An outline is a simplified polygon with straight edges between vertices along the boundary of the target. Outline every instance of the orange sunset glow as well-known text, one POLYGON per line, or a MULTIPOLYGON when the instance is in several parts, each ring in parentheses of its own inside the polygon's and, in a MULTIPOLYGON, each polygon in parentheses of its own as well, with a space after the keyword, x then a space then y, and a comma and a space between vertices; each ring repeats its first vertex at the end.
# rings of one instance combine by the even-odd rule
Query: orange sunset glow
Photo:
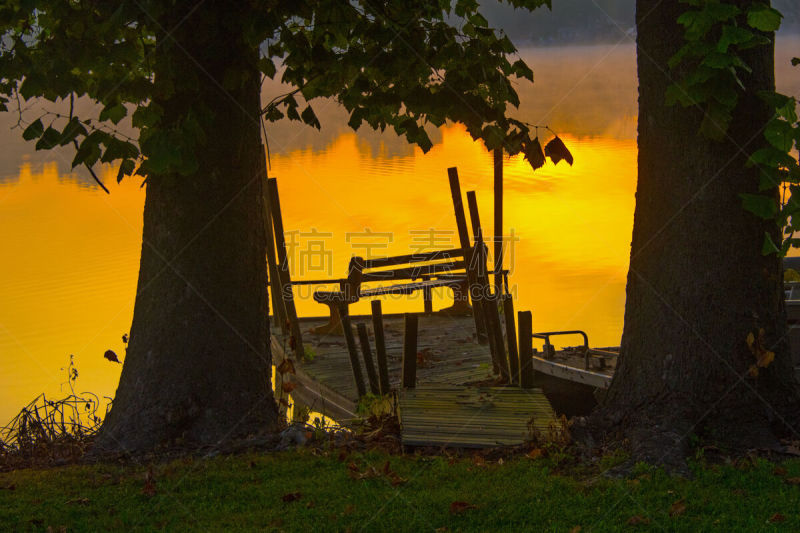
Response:
MULTIPOLYGON (((0 349, 4 355, 0 383, 0 418, 8 418, 40 392, 56 395, 64 391, 65 368, 72 353, 80 373, 79 388, 112 397, 121 368, 101 357, 107 348, 123 355, 122 338, 131 324, 141 244, 141 215, 145 191, 132 179, 116 185, 114 169, 106 168, 103 178, 112 195, 87 187, 73 175, 59 175, 56 164, 34 165, 22 164, 16 183, 0 186, 0 220, 8 259, 0 264, 0 290, 5 296, 0 305, 0 349)), ((458 246, 445 169, 456 163, 464 190, 476 190, 485 232, 492 234, 492 156, 459 126, 444 127, 441 142, 424 155, 419 149, 393 156, 360 141, 355 134, 340 134, 323 150, 299 149, 271 156, 271 175, 278 178, 288 241, 295 243, 290 249, 291 271, 296 280, 343 277, 349 257, 370 247, 372 255, 401 254, 416 250, 458 246), (365 238, 365 228, 377 235, 365 238)), ((518 309, 533 309, 537 329, 583 328, 595 344, 619 343, 635 186, 635 140, 603 137, 575 138, 562 134, 575 157, 575 166, 547 164, 534 173, 520 155, 505 159, 505 197, 505 235, 513 231, 515 241, 505 258, 518 309)), ((419 297, 393 297, 384 302, 388 312, 422 310, 419 297)), ((298 289, 298 309, 301 316, 323 316, 327 310, 298 289)), ((439 293, 435 306, 449 305, 450 293, 439 293)), ((368 312, 368 301, 353 305, 353 312, 368 312)))

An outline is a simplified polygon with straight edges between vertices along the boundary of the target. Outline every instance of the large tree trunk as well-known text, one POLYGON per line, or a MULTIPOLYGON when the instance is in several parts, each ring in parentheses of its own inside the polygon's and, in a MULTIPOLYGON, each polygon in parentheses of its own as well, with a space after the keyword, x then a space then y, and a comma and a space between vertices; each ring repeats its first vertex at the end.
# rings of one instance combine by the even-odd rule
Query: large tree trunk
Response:
POLYGON ((772 112, 757 96, 759 90, 774 90, 773 46, 751 49, 746 59, 753 72, 743 78, 745 85, 725 139, 717 143, 697 133, 704 113, 698 108, 666 107, 665 90, 672 81, 667 62, 683 44, 683 29, 675 21, 689 6, 676 0, 637 0, 637 59, 639 79, 638 158, 638 183, 624 325, 619 365, 598 417, 630 441, 635 459, 675 466, 681 466, 689 435, 695 434, 735 448, 776 447, 776 428, 797 407, 798 391, 789 355, 780 258, 760 254, 765 231, 777 239, 781 238, 775 224, 745 212, 738 194, 758 192, 758 170, 744 166, 748 155, 764 143, 763 129, 772 112), (763 328, 766 349, 776 352, 775 361, 752 378, 747 372, 756 361, 745 340, 763 328))
POLYGON ((209 1, 184 21, 194 5, 177 5, 158 19, 166 33, 160 36, 156 60, 156 101, 166 110, 161 127, 179 125, 192 112, 206 128, 206 140, 197 151, 199 170, 190 176, 170 173, 148 177, 140 271, 128 351, 113 406, 98 438, 97 450, 137 453, 176 443, 192 446, 213 445, 232 438, 276 429, 278 416, 271 388, 271 363, 267 323, 267 282, 260 170, 263 166, 258 117, 260 90, 256 48, 246 44, 241 30, 245 7, 209 1))

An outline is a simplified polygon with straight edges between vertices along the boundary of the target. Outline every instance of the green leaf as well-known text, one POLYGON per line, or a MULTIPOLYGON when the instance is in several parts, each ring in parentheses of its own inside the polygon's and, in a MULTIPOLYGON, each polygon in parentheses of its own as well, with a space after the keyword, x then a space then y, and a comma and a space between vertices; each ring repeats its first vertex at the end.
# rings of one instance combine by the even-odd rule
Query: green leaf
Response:
POLYGON ((44 131, 44 127, 40 119, 38 119, 30 124, 24 131, 22 135, 24 140, 30 140, 41 137, 44 131))
POLYGON ((66 125, 62 131, 59 141, 59 145, 63 146, 72 142, 79 134, 84 136, 88 133, 86 129, 77 117, 73 117, 66 125))
POLYGON ((790 123, 796 123, 798 118, 796 110, 797 104, 796 100, 793 98, 789 98, 783 106, 776 107, 776 113, 790 123))
POLYGON ((81 164, 91 167, 99 158, 101 154, 101 150, 99 144, 104 135, 100 132, 93 132, 83 140, 80 144, 72 163, 72 169, 81 164))
POLYGON ((483 128, 481 135, 488 150, 493 150, 502 146, 505 136, 504 130, 498 126, 494 125, 489 125, 483 128))
POLYGON ((704 6, 704 10, 716 21, 722 22, 733 18, 741 12, 739 8, 734 5, 717 1, 707 1, 704 6))
POLYGON ((780 254, 781 251, 776 245, 773 241, 769 233, 765 232, 764 236, 764 240, 762 246, 762 255, 766 256, 771 254, 776 253, 780 254))
POLYGON ((742 199, 744 208, 748 211, 765 220, 774 218, 778 211, 778 202, 773 196, 769 196, 758 194, 752 194, 742 193, 738 195, 742 199))
POLYGON ((316 128, 317 129, 321 129, 321 125, 311 106, 309 105, 302 111, 301 116, 302 120, 307 124, 316 128))
POLYGON ((117 175, 117 183, 121 182, 124 177, 133 173, 135 166, 135 162, 130 159, 124 159, 121 163, 117 175))
POLYGON ((738 45, 749 41, 754 38, 753 32, 745 28, 734 25, 727 24, 723 26, 721 36, 718 42, 717 49, 720 52, 725 53, 730 45, 738 45))
POLYGON ((259 70, 269 78, 272 79, 276 72, 276 68, 272 60, 268 57, 263 57, 259 59, 258 66, 259 70))
POLYGON ((36 144, 35 147, 36 150, 48 149, 52 149, 53 147, 57 146, 61 137, 61 132, 52 127, 48 127, 43 133, 39 140, 36 144))
POLYGON ((783 120, 771 120, 767 125, 764 131, 764 136, 770 144, 779 150, 786 152, 790 151, 794 142, 794 129, 791 124, 783 120))
POLYGON ((476 12, 468 18, 470 23, 477 27, 488 27, 489 24, 487 19, 481 14, 476 12))
POLYGON ((523 151, 525 159, 528 161, 534 171, 544 165, 545 161, 545 156, 539 141, 538 136, 531 141, 523 143, 523 151))
POLYGON ((551 159, 555 165, 563 159, 571 166, 573 163, 573 156, 560 138, 556 136, 545 145, 544 150, 545 155, 551 158, 551 159))
POLYGON ((718 103, 714 100, 709 102, 700 127, 700 133, 707 138, 714 140, 721 140, 725 135, 732 119, 731 108, 726 105, 718 103))
POLYGON ((103 109, 100 113, 99 118, 100 121, 111 120, 113 124, 118 124, 127 114, 127 110, 125 106, 119 103, 114 104, 110 104, 103 109))
POLYGON ((137 107, 132 116, 132 125, 136 128, 147 128, 154 127, 158 122, 162 115, 161 107, 151 101, 147 106, 141 105, 137 107))
POLYGON ((518 77, 527 79, 533 82, 533 72, 527 64, 521 59, 519 59, 512 64, 512 72, 518 77))
POLYGON ((783 15, 781 13, 765 4, 757 4, 749 10, 747 14, 747 23, 752 27, 761 31, 768 32, 776 31, 780 26, 783 15))

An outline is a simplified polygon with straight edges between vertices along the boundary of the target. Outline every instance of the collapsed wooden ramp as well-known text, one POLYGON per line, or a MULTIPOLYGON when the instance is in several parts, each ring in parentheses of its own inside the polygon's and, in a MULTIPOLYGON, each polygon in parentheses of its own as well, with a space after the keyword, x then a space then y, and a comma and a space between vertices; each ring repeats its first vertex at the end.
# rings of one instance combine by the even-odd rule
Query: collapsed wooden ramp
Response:
POLYGON ((547 437, 556 421, 554 412, 540 389, 523 389, 512 387, 463 387, 429 385, 422 388, 400 390, 398 412, 402 428, 402 442, 406 446, 474 447, 512 446, 522 444, 537 435, 547 437))

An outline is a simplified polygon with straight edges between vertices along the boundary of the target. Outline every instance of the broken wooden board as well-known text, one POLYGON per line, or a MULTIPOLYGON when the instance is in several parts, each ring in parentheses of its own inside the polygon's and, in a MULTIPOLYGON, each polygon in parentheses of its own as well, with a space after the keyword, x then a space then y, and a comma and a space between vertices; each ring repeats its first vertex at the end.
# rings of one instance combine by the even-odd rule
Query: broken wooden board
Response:
MULTIPOLYGON (((326 322, 326 318, 300 319, 305 345, 314 356, 294 363, 295 375, 287 378, 297 386, 291 394, 294 400, 328 416, 344 425, 355 416, 358 395, 348 351, 343 336, 326 334, 316 335, 309 330, 326 322)), ((457 317, 432 314, 419 316, 417 386, 429 384, 459 385, 491 379, 491 361, 488 347, 474 342, 474 324, 471 316, 457 317)), ((383 318, 390 386, 395 390, 399 388, 401 376, 403 321, 402 315, 387 315, 383 318)), ((277 327, 272 329, 273 363, 278 366, 288 355, 293 359, 288 340, 277 327)), ((352 324, 364 323, 367 327, 374 354, 374 335, 370 316, 352 316, 352 324)), ((362 375, 366 375, 362 355, 359 350, 359 363, 362 369, 362 375)))
POLYGON ((404 445, 418 446, 465 447, 483 447, 520 445, 536 436, 547 438, 558 425, 555 415, 548 401, 540 389, 522 389, 514 387, 461 387, 429 385, 415 389, 407 389, 399 392, 399 416, 402 428, 402 441, 404 445))

